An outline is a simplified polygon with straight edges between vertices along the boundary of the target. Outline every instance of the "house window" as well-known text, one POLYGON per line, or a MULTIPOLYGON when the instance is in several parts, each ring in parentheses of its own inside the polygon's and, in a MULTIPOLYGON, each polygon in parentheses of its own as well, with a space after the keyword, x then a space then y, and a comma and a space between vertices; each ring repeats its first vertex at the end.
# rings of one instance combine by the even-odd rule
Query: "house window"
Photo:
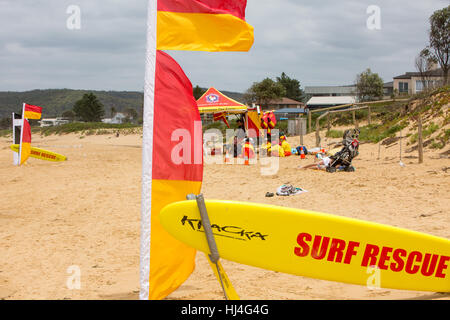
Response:
POLYGON ((409 91, 409 86, 408 82, 399 82, 399 93, 408 93, 409 91))
POLYGON ((424 81, 420 80, 416 80, 416 92, 420 92, 424 90, 424 81))

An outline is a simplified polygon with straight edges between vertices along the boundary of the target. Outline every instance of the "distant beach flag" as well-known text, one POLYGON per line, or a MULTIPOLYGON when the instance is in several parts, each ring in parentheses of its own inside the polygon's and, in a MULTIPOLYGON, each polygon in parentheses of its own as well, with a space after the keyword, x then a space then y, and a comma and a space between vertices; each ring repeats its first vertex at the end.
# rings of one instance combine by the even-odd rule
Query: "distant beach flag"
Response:
POLYGON ((245 12, 247 0, 158 0, 157 12, 157 50, 216 51, 249 51, 253 44, 254 40, 254 28, 245 21, 245 12))
POLYGON ((249 109, 247 113, 247 115, 246 120, 247 120, 246 124, 248 131, 248 136, 251 138, 255 138, 260 136, 260 130, 262 130, 261 123, 261 118, 256 109, 249 109))
POLYGON ((42 107, 31 105, 25 103, 24 106, 24 118, 31 120, 37 120, 41 119, 42 113, 42 107))
POLYGON ((26 162, 29 157, 31 153, 31 128, 29 123, 25 118, 23 121, 21 136, 20 150, 19 155, 20 153, 20 165, 21 165, 26 162))

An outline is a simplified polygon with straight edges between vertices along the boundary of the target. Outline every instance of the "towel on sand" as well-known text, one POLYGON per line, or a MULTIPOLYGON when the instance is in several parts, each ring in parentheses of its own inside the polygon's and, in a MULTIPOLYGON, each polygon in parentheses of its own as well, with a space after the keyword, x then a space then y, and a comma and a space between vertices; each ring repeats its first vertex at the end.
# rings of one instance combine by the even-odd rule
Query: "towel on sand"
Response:
POLYGON ((293 187, 292 185, 281 185, 277 190, 276 194, 279 196, 287 196, 300 194, 308 191, 305 190, 297 187, 293 187))

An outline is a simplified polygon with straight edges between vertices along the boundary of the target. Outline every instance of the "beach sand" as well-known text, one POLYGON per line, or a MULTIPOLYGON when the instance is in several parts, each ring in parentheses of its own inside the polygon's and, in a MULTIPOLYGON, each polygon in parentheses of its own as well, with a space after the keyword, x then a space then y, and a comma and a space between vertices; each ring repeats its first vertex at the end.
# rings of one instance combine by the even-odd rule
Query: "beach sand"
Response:
MULTIPOLYGON (((70 159, 63 163, 51 163, 31 158, 25 166, 19 168, 12 165, 12 153, 9 149, 10 139, 0 137, 0 299, 138 299, 139 290, 140 207, 141 201, 141 135, 97 135, 82 137, 78 134, 45 137, 33 136, 33 145, 66 155, 70 159), (68 290, 67 282, 71 275, 71 265, 81 271, 81 290, 68 290)), ((407 143, 403 141, 403 168, 399 164, 399 145, 388 148, 382 147, 378 161, 378 144, 361 144, 359 156, 353 161, 357 172, 332 174, 311 170, 297 170, 298 165, 313 163, 313 156, 301 161, 298 157, 281 158, 279 171, 273 176, 261 176, 260 166, 220 165, 205 165, 204 183, 202 191, 207 199, 221 199, 256 202, 323 212, 396 226, 450 239, 450 168, 447 172, 442 169, 450 167, 450 159, 438 157, 440 152, 425 152, 425 164, 418 165, 417 152, 405 153, 407 143), (305 189, 309 192, 297 196, 265 198, 266 192, 275 192, 278 186, 286 183, 305 189)), ((225 269, 242 299, 272 299, 279 300, 316 299, 450 299, 448 294, 377 289, 301 277, 264 270, 222 260, 225 269)), ((211 270, 203 253, 197 253, 195 273, 167 299, 224 299, 221 289, 211 270)), ((305 145, 314 145, 314 133, 305 137, 305 145)), ((290 137, 292 146, 299 145, 299 137, 290 137)), ((325 144, 339 139, 325 139, 325 144)))

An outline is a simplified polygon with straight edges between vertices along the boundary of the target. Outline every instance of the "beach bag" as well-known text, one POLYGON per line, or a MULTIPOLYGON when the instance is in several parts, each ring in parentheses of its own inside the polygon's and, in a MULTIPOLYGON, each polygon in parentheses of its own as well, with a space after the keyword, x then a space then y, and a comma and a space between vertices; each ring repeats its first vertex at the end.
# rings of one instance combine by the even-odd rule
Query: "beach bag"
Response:
MULTIPOLYGON (((297 153, 295 154, 300 155, 301 153, 301 146, 299 146, 295 149, 297 149, 297 153)), ((306 147, 307 146, 303 146, 303 150, 305 155, 309 154, 308 153, 308 151, 306 147)))

